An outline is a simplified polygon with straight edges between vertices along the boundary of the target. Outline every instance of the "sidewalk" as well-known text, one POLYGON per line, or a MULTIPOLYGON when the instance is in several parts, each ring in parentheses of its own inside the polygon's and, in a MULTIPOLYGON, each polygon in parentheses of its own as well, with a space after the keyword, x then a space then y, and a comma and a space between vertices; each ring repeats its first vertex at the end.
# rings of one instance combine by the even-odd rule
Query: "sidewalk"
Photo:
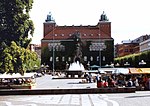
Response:
POLYGON ((54 77, 50 75, 46 75, 41 77, 40 77, 36 79, 36 83, 37 83, 36 89, 43 88, 57 89, 70 88, 70 89, 73 88, 97 88, 97 84, 95 83, 81 83, 83 79, 51 79, 54 77))
POLYGON ((5 90, 5 89, 0 91, 0 95, 42 95, 63 94, 91 94, 113 93, 134 93, 136 89, 134 88, 136 87, 124 87, 120 88, 116 87, 106 88, 97 88, 96 83, 79 83, 83 80, 81 79, 52 79, 53 77, 49 75, 45 75, 45 76, 37 78, 36 80, 37 84, 37 87, 32 89, 9 89, 5 90))

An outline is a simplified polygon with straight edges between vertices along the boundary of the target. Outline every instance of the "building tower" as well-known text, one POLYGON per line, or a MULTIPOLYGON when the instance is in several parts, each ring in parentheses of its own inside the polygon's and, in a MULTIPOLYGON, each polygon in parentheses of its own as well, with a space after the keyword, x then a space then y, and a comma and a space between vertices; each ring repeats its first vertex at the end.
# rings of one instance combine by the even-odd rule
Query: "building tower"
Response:
POLYGON ((103 33, 104 32, 111 37, 111 22, 109 22, 109 20, 106 15, 104 11, 103 12, 100 17, 100 19, 98 23, 98 25, 100 29, 101 32, 99 33, 101 34, 102 31, 103 33))
POLYGON ((43 24, 44 24, 44 28, 43 26, 44 30, 44 35, 43 33, 44 36, 42 37, 44 37, 55 28, 56 25, 55 21, 52 16, 51 12, 49 12, 49 15, 48 13, 47 18, 43 24))

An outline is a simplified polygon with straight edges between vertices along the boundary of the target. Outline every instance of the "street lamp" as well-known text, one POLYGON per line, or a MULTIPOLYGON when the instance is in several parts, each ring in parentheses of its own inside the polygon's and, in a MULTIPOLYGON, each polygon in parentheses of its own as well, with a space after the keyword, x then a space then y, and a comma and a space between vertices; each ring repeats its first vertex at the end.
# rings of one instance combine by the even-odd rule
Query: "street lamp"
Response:
POLYGON ((54 37, 54 24, 53 26, 53 36, 52 40, 53 38, 52 42, 53 40, 52 51, 53 51, 52 54, 53 58, 52 59, 52 68, 53 66, 52 72, 54 76, 55 66, 55 50, 54 37))
MULTIPOLYGON (((101 47, 100 36, 100 32, 99 33, 99 65, 101 69, 101 47)), ((100 28, 99 30, 100 31, 100 28)))

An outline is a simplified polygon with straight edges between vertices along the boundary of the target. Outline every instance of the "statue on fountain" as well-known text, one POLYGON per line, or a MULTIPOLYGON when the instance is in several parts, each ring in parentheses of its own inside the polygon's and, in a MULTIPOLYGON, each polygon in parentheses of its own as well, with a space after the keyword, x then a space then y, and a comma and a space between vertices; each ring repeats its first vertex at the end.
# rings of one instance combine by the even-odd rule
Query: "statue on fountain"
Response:
POLYGON ((75 45, 76 46, 75 49, 73 61, 74 62, 70 64, 69 68, 66 72, 67 74, 67 78, 70 74, 71 77, 75 77, 75 75, 78 75, 78 77, 82 77, 80 76, 82 75, 84 70, 85 70, 83 64, 81 63, 82 53, 82 46, 81 48, 82 45, 80 36, 79 32, 77 32, 73 34, 75 45))
POLYGON ((76 46, 74 58, 74 62, 77 62, 77 60, 80 64, 81 61, 82 53, 81 49, 82 50, 81 44, 81 40, 79 32, 76 32, 74 35, 74 41, 76 46))

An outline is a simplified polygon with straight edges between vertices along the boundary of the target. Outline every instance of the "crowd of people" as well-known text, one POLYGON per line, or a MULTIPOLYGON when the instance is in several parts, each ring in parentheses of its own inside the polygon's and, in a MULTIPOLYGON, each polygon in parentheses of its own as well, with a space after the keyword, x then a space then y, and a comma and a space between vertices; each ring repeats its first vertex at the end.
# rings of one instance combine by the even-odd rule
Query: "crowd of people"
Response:
POLYGON ((100 73, 91 75, 93 74, 91 73, 85 73, 84 76, 86 80, 86 82, 90 83, 94 82, 92 83, 97 83, 97 87, 99 88, 104 87, 117 87, 115 86, 119 87, 117 86, 122 87, 142 87, 146 90, 150 90, 150 75, 146 74, 125 74, 127 75, 121 74, 102 74, 100 73))

